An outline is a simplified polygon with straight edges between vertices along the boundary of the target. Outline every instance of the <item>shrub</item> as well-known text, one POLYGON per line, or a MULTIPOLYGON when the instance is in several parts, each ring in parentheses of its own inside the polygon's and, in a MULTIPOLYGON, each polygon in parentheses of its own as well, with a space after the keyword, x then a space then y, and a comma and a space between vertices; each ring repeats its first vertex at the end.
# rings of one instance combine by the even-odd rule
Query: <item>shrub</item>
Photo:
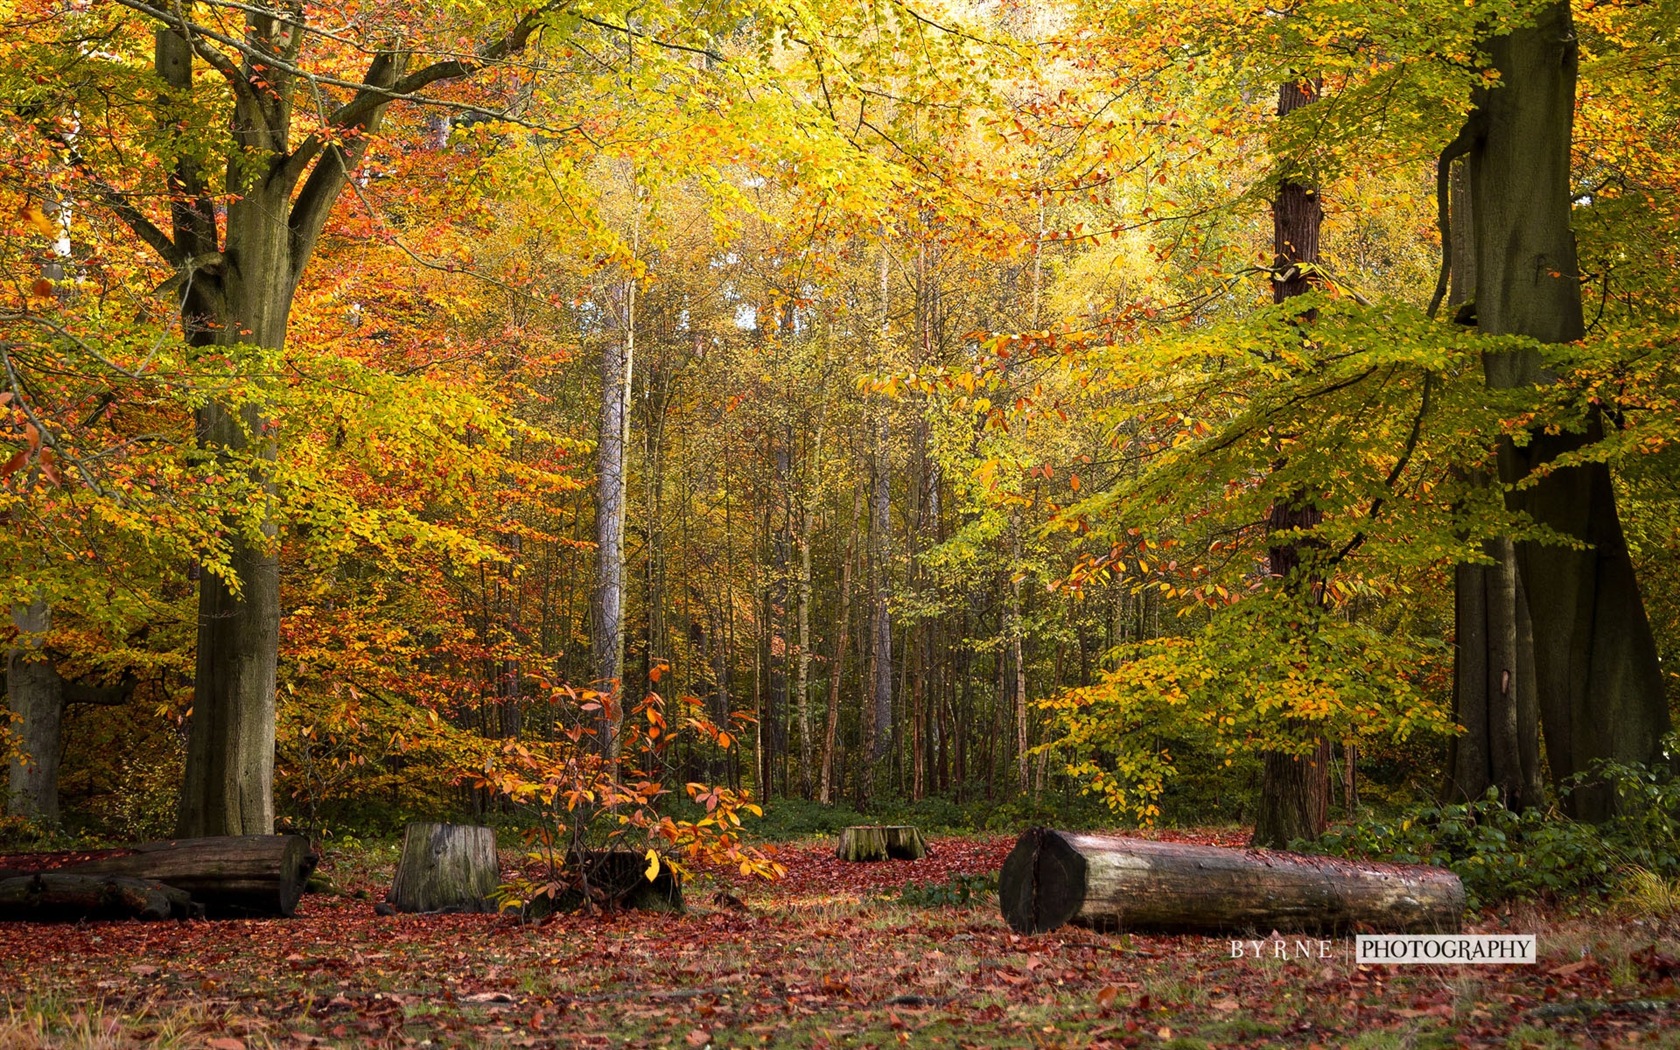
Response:
POLYGON ((570 712, 552 743, 508 741, 480 767, 463 775, 472 785, 497 792, 530 815, 532 825, 523 831, 536 872, 520 875, 502 886, 501 907, 536 913, 560 903, 591 909, 613 901, 600 892, 612 880, 599 878, 610 852, 629 851, 646 858, 646 879, 652 883, 666 867, 683 876, 691 865, 730 866, 746 876, 774 879, 784 873, 781 865, 743 840, 743 815, 763 816, 746 792, 693 782, 685 784, 687 799, 701 809, 696 819, 681 819, 660 809, 669 792, 663 783, 665 754, 673 741, 686 734, 724 751, 734 746, 740 734, 716 726, 706 717, 700 700, 682 696, 675 726, 665 718, 665 700, 651 691, 626 714, 611 758, 602 754, 597 727, 618 701, 610 694, 560 687, 555 696, 570 712))
POLYGON ((1324 853, 1446 866, 1462 878, 1472 907, 1510 899, 1610 893, 1618 872, 1643 870, 1658 878, 1680 877, 1680 779, 1670 769, 1601 762, 1588 773, 1572 778, 1568 790, 1589 782, 1609 785, 1618 799, 1615 817, 1600 825, 1584 824, 1538 809, 1516 814, 1501 804, 1495 790, 1472 802, 1427 807, 1395 819, 1366 819, 1296 846, 1324 853))

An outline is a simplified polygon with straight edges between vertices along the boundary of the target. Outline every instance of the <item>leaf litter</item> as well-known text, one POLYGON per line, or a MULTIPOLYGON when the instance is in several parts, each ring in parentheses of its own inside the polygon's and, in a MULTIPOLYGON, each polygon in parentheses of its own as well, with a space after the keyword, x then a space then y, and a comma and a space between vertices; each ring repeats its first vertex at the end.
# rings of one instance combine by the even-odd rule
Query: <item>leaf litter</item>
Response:
MULTIPOLYGON (((690 889, 691 914, 560 915, 531 926, 496 917, 457 915, 377 916, 368 900, 309 895, 293 919, 0 926, 0 1000, 14 1018, 52 1013, 51 1003, 83 1002, 132 1045, 145 1045, 164 1029, 189 1033, 182 1045, 209 1047, 398 1046, 838 1046, 855 1045, 1135 1047, 1186 1039, 1205 1046, 1342 1045, 1353 1033, 1392 1032, 1400 1045, 1509 1046, 1540 1025, 1579 1045, 1680 1045, 1676 929, 1545 915, 1474 917, 1473 931, 1541 933, 1540 966, 1357 968, 1349 939, 1332 940, 1328 959, 1232 957, 1229 939, 1062 930, 1032 938, 1011 933, 988 893, 961 907, 902 904, 904 887, 994 875, 1014 840, 994 836, 934 839, 921 861, 842 862, 825 843, 780 847, 787 876, 775 885, 706 878, 690 889)), ((1240 847, 1239 832, 1156 832, 1156 837, 1240 847)), ((377 898, 384 885, 357 887, 377 898)))

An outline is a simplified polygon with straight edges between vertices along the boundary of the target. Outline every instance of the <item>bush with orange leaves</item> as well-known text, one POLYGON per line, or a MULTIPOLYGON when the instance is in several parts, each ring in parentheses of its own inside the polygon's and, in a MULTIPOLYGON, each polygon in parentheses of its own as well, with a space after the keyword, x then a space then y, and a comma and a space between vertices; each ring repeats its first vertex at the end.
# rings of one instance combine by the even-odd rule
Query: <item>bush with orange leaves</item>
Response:
POLYGON ((560 686, 552 694, 563 715, 548 742, 510 740, 464 779, 476 787, 492 790, 530 814, 532 824, 524 831, 529 867, 501 886, 501 907, 531 917, 556 909, 601 910, 648 898, 646 891, 655 884, 668 890, 698 867, 724 867, 743 876, 773 880, 785 873, 768 848, 747 844, 742 817, 763 815, 746 790, 695 782, 684 784, 685 796, 702 809, 693 819, 679 819, 669 812, 668 754, 679 739, 725 752, 735 747, 740 735, 715 724, 695 697, 678 697, 674 726, 663 697, 650 691, 621 717, 616 693, 560 686))

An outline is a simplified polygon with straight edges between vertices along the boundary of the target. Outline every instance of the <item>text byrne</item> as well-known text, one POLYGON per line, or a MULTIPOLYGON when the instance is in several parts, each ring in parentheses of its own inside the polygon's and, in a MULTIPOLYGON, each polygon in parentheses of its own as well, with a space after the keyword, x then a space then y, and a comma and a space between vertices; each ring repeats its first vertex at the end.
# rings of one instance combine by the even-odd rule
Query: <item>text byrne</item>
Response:
POLYGON ((1334 957, 1331 949, 1333 941, 1327 940, 1292 940, 1274 939, 1269 941, 1261 940, 1230 940, 1230 957, 1234 959, 1245 958, 1306 959, 1328 959, 1334 957))

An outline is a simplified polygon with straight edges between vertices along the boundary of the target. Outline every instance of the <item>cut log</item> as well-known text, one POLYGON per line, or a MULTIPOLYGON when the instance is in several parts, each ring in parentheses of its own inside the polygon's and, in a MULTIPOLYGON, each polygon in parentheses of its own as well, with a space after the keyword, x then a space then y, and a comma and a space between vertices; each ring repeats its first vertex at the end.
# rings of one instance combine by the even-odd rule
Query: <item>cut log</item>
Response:
POLYGON ((1458 876, 1442 868, 1361 862, 1267 850, 1242 850, 1032 829, 1022 835, 1004 863, 998 884, 1003 917, 1017 933, 1042 933, 1070 923, 1101 929, 1212 933, 1264 932, 1457 932, 1461 925, 1466 896, 1458 876))
POLYGON ((143 920, 184 919, 202 916, 205 910, 181 890, 153 881, 120 876, 45 872, 0 879, 0 921, 71 922, 91 920, 139 919, 143 920))
POLYGON ((489 827, 432 823, 411 823, 407 827, 401 856, 387 900, 397 911, 413 913, 457 912, 494 912, 497 906, 492 898, 501 882, 494 830, 489 827))
POLYGON ((890 859, 917 860, 927 855, 928 849, 918 829, 913 826, 851 826, 843 830, 836 849, 836 857, 853 862, 878 861, 890 859))
POLYGON ((156 881, 186 892, 211 917, 275 916, 288 917, 294 914, 303 890, 318 861, 305 837, 293 835, 247 835, 168 840, 141 844, 126 854, 78 864, 66 870, 79 874, 115 874, 156 881))

